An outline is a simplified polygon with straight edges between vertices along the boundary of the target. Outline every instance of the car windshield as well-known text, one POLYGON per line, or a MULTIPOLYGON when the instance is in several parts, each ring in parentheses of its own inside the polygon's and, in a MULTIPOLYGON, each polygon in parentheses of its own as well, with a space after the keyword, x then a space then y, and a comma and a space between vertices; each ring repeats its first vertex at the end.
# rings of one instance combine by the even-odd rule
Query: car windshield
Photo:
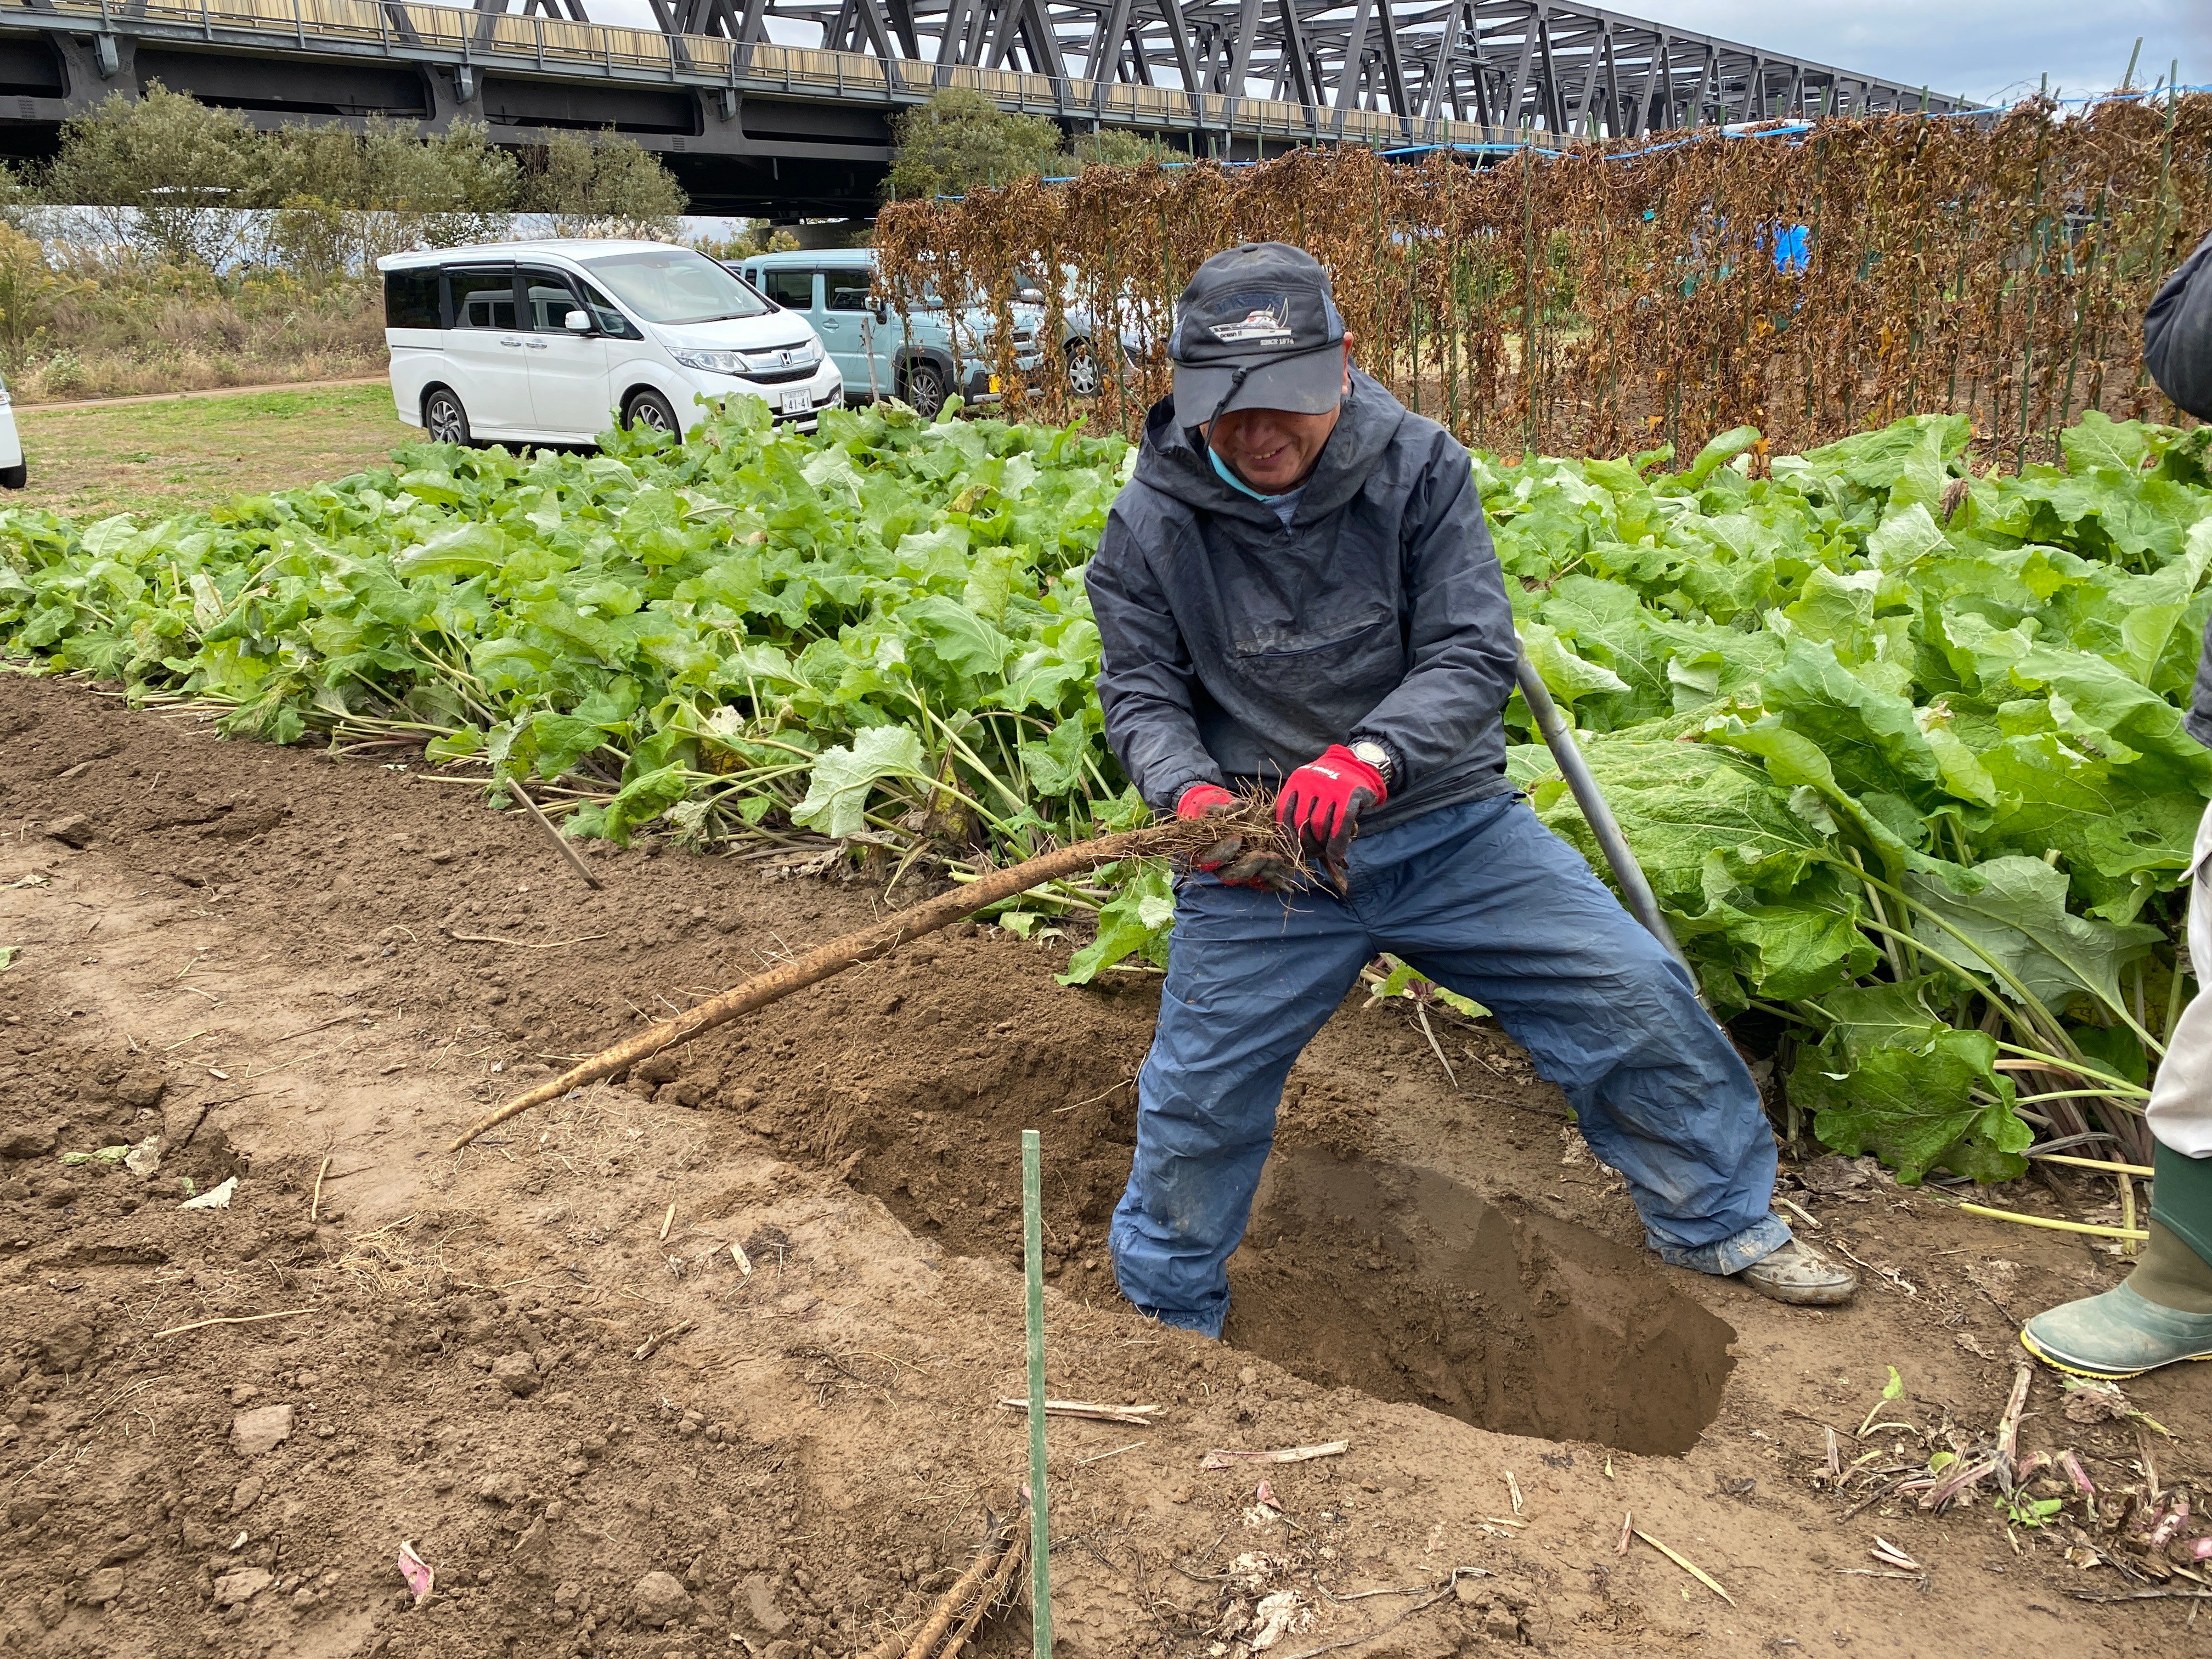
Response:
POLYGON ((717 263, 696 251, 674 246, 589 258, 582 262, 592 275, 636 314, 653 323, 670 325, 694 324, 764 315, 771 309, 750 288, 717 263))

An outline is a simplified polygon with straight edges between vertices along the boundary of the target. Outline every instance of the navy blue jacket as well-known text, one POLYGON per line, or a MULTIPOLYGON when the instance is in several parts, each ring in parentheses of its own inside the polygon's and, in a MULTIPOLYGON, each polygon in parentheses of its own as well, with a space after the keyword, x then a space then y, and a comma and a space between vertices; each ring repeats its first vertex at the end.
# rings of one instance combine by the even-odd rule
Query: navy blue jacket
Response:
MULTIPOLYGON (((2212 421, 2212 236, 2207 236, 2181 268, 2163 284, 2145 316, 2143 362, 2154 381, 2176 406, 2201 420, 2212 421)), ((2212 621, 2208 621, 2204 647, 2185 726, 2200 742, 2212 747, 2212 621)))
POLYGON ((2152 377, 2173 404, 2199 420, 2212 421, 2212 235, 2206 236, 2185 263, 2162 285, 2147 313, 2144 324, 2144 362, 2152 377))
POLYGON ((1388 801, 1361 820, 1370 830, 1507 790, 1501 710, 1513 686, 1516 647, 1510 612, 1466 451, 1438 424, 1408 413, 1381 383, 1354 370, 1352 392, 1285 527, 1273 507, 1231 488, 1164 400, 1151 411, 1134 475, 1118 496, 1085 579, 1103 642, 1098 686, 1109 744, 1149 805, 1163 813, 1195 781, 1271 789, 1330 744, 1369 737, 1388 746, 1398 768, 1388 801))

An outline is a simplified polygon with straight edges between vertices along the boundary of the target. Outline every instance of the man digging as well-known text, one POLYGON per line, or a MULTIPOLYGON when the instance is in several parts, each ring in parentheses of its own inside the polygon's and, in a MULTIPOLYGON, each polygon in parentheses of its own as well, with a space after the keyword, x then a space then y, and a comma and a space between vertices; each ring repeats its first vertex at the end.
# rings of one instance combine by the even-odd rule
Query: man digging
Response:
POLYGON ((1218 1338, 1229 1308, 1226 1261, 1244 1233, 1289 1067, 1377 953, 1389 952, 1489 1009, 1568 1098, 1593 1152, 1624 1176, 1652 1247, 1668 1262, 1738 1279, 1778 1301, 1829 1307, 1849 1300, 1857 1278, 1797 1240, 1770 1209, 1777 1152, 1753 1082, 1680 967, 1507 782, 1501 712, 1516 679, 1512 618, 1464 448, 1355 368, 1326 270, 1302 249, 1270 242, 1232 248, 1202 264, 1179 300, 1173 339, 1174 394, 1151 410, 1133 478, 1118 496, 1086 580, 1103 644, 1099 689, 1109 744, 1150 805, 1191 819, 1232 811, 1241 792, 1277 791, 1277 816, 1312 861, 1307 875, 1225 833, 1178 883, 1176 919, 1155 1042, 1141 1072, 1135 1163, 1109 1235, 1119 1287, 1150 1316, 1218 1338))
MULTIPOLYGON (((2203 977, 2212 966, 2212 904, 2204 890, 2212 875, 2212 808, 2209 808, 2197 832, 2189 878, 2187 945, 2200 987, 2172 1030, 2145 1114, 2154 1140, 2153 1199, 2148 1242, 2128 1279, 2111 1291, 2042 1312, 2027 1322, 2021 1340, 2034 1356, 2063 1370, 2099 1378, 2120 1378, 2183 1360, 2212 1358, 2212 999, 2203 993, 2203 977)), ((2145 321, 2144 365, 2176 406, 2201 420, 2212 421, 2212 236, 2208 236, 2155 296, 2145 321)), ((2185 727, 2197 740, 2212 746, 2212 623, 2209 624, 2185 727)))

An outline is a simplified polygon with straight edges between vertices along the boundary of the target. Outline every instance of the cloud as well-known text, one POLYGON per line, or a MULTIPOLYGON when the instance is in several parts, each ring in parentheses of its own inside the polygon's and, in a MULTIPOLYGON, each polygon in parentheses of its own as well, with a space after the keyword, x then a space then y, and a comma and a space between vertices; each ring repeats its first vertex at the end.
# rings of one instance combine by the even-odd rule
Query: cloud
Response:
POLYGON ((2136 35, 2144 36, 2136 84, 2163 78, 2173 59, 2180 58, 2183 85, 2212 81, 2212 4, 2204 0, 1814 0, 1792 8, 1778 8, 1769 0, 1648 0, 1635 11, 1663 22, 1828 64, 1986 100, 2033 93, 2046 73, 2053 87, 2069 96, 2110 89, 2120 82, 2136 35))

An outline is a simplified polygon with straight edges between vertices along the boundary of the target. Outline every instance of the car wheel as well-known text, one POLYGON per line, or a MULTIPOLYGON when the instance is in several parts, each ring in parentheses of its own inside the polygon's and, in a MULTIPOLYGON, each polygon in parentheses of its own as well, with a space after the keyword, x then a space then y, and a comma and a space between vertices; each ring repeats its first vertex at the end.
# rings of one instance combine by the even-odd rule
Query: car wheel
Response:
POLYGON ((1098 396, 1102 386, 1102 374, 1088 340, 1078 339, 1068 342, 1064 349, 1066 386, 1070 394, 1079 398, 1090 399, 1098 396))
POLYGON ((20 489, 26 487, 27 481, 27 462, 20 462, 12 466, 0 469, 0 487, 10 489, 20 489))
POLYGON ((472 443, 470 424, 464 407, 457 394, 443 386, 434 390, 426 397, 423 407, 424 424, 433 441, 469 446, 472 443))
POLYGON ((904 401, 920 415, 927 418, 934 418, 943 407, 947 398, 947 388, 943 371, 927 361, 911 364, 906 371, 903 387, 904 401))
POLYGON ((624 423, 635 430, 662 433, 680 439, 680 427, 674 410, 666 399, 656 392, 642 391, 632 397, 624 412, 624 423))

